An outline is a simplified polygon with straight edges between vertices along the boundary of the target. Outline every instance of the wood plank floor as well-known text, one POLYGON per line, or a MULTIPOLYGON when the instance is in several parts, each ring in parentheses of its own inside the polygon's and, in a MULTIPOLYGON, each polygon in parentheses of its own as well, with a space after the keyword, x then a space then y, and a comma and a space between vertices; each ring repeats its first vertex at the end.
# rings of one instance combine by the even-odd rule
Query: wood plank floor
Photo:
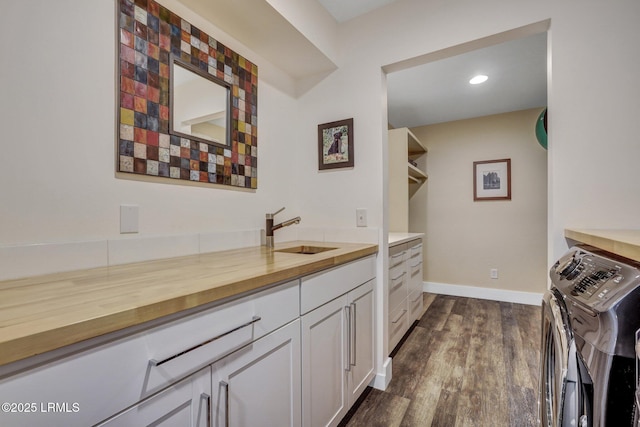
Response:
POLYGON ((540 307, 452 296, 425 294, 426 311, 393 358, 393 377, 386 391, 371 389, 361 403, 341 424, 352 427, 361 426, 433 426, 440 427, 469 426, 490 427, 513 426, 524 427, 537 425, 537 394, 541 314, 540 307))

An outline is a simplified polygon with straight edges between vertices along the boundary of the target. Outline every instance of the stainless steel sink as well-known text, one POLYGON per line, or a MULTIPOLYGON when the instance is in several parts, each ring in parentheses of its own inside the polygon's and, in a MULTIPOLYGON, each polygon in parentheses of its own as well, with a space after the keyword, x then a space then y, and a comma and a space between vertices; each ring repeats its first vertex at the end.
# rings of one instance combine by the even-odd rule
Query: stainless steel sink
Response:
POLYGON ((329 247, 311 246, 304 245, 300 246, 297 246, 275 250, 275 252, 293 253, 300 254, 315 254, 336 249, 338 248, 333 247, 329 247))

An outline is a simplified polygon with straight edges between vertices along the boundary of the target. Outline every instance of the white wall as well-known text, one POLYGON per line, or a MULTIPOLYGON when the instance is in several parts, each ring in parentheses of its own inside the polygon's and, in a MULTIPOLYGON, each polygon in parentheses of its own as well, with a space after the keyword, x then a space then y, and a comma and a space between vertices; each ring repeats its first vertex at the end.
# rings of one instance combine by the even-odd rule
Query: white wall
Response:
MULTIPOLYGON (((297 176, 302 215, 316 222, 329 221, 339 224, 352 224, 357 206, 369 208, 369 224, 381 228, 380 251, 386 253, 385 233, 388 229, 384 211, 386 199, 384 180, 387 151, 385 78, 379 73, 382 67, 425 55, 437 56, 457 46, 543 21, 550 21, 548 100, 549 104, 548 199, 548 264, 559 257, 568 247, 562 235, 565 227, 574 226, 614 228, 621 227, 638 228, 637 212, 640 208, 640 180, 634 179, 633 172, 640 153, 640 146, 634 140, 640 132, 640 85, 634 84, 640 64, 640 50, 633 47, 640 37, 640 3, 635 0, 618 0, 606 3, 596 0, 537 1, 515 0, 459 1, 455 2, 404 0, 343 24, 338 35, 340 52, 339 69, 306 93, 298 102, 299 143, 296 149, 300 160, 297 176), (320 123, 354 116, 356 155, 354 172, 318 173, 315 161, 315 126, 320 123)), ((384 295, 387 284, 385 271, 386 261, 382 256, 378 263, 378 338, 378 371, 382 376, 385 371, 386 317, 384 295)))
MULTIPOLYGON (((298 175, 303 191, 299 193, 304 206, 308 206, 317 219, 329 214, 333 221, 350 222, 357 205, 375 206, 379 209, 383 160, 371 154, 369 163, 356 153, 356 180, 345 179, 342 186, 348 196, 339 198, 339 206, 320 202, 316 195, 345 175, 340 173, 318 174, 310 165, 311 141, 315 140, 313 124, 354 116, 356 123, 355 148, 383 152, 386 138, 380 122, 383 110, 381 88, 376 72, 383 66, 434 53, 459 45, 541 21, 550 20, 549 47, 550 80, 548 85, 549 115, 549 263, 567 249, 562 230, 567 227, 638 228, 637 212, 640 207, 640 182, 632 176, 640 153, 640 145, 635 140, 640 132, 640 86, 635 83, 640 62, 640 51, 634 45, 640 37, 640 2, 633 0, 618 0, 611 2, 569 0, 561 2, 545 1, 537 2, 501 0, 486 1, 430 2, 409 0, 396 3, 342 25, 339 37, 341 41, 341 68, 300 99, 301 142, 299 151, 303 166, 298 175)), ((382 224, 381 213, 372 213, 371 218, 378 225, 382 224)))
MULTIPOLYGON (((0 125, 3 130, 0 175, 0 246, 46 242, 87 240, 119 237, 119 204, 134 204, 140 207, 140 236, 192 233, 205 231, 264 228, 264 211, 286 206, 292 215, 296 211, 297 203, 289 183, 294 181, 294 167, 282 167, 291 161, 291 149, 298 141, 290 126, 297 109, 295 100, 280 92, 263 80, 259 80, 259 149, 258 188, 255 192, 208 186, 182 185, 178 180, 146 182, 131 179, 133 175, 115 176, 116 134, 116 0, 91 1, 71 0, 63 2, 7 2, 0 17, 0 51, 3 57, 0 86, 0 125)), ((205 23, 175 2, 162 2, 170 8, 252 60, 259 61, 258 57, 212 26, 205 23)))
POLYGON ((425 232, 424 277, 425 282, 462 285, 521 292, 543 293, 547 283, 547 153, 537 142, 534 130, 541 108, 412 128, 413 133, 429 148, 426 169, 430 178, 410 200, 410 232, 425 232), (487 201, 473 201, 473 161, 511 158, 511 200, 487 201), (489 273, 492 268, 498 269, 498 279, 491 279, 489 273))

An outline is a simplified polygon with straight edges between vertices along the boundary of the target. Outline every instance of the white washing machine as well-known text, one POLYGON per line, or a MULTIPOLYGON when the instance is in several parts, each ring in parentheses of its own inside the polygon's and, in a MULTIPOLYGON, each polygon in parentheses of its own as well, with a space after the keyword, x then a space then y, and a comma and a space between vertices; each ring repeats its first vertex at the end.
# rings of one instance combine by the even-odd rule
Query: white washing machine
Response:
POLYGON ((636 332, 640 327, 640 263, 585 245, 572 247, 550 270, 552 287, 544 296, 542 307, 542 340, 540 372, 539 419, 542 427, 625 427, 634 425, 634 407, 636 388, 636 332))

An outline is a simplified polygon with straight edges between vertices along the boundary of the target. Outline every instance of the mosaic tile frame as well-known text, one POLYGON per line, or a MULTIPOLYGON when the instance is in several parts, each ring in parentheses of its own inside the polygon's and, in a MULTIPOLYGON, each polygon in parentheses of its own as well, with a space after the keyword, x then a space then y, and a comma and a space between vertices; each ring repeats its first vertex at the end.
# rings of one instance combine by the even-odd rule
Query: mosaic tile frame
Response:
POLYGON ((252 189, 257 189, 257 66, 194 26, 154 0, 119 0, 118 15, 118 67, 119 73, 118 108, 118 168, 120 172, 234 186, 252 189), (231 145, 227 146, 190 140, 169 133, 170 84, 171 54, 232 85, 231 145))

